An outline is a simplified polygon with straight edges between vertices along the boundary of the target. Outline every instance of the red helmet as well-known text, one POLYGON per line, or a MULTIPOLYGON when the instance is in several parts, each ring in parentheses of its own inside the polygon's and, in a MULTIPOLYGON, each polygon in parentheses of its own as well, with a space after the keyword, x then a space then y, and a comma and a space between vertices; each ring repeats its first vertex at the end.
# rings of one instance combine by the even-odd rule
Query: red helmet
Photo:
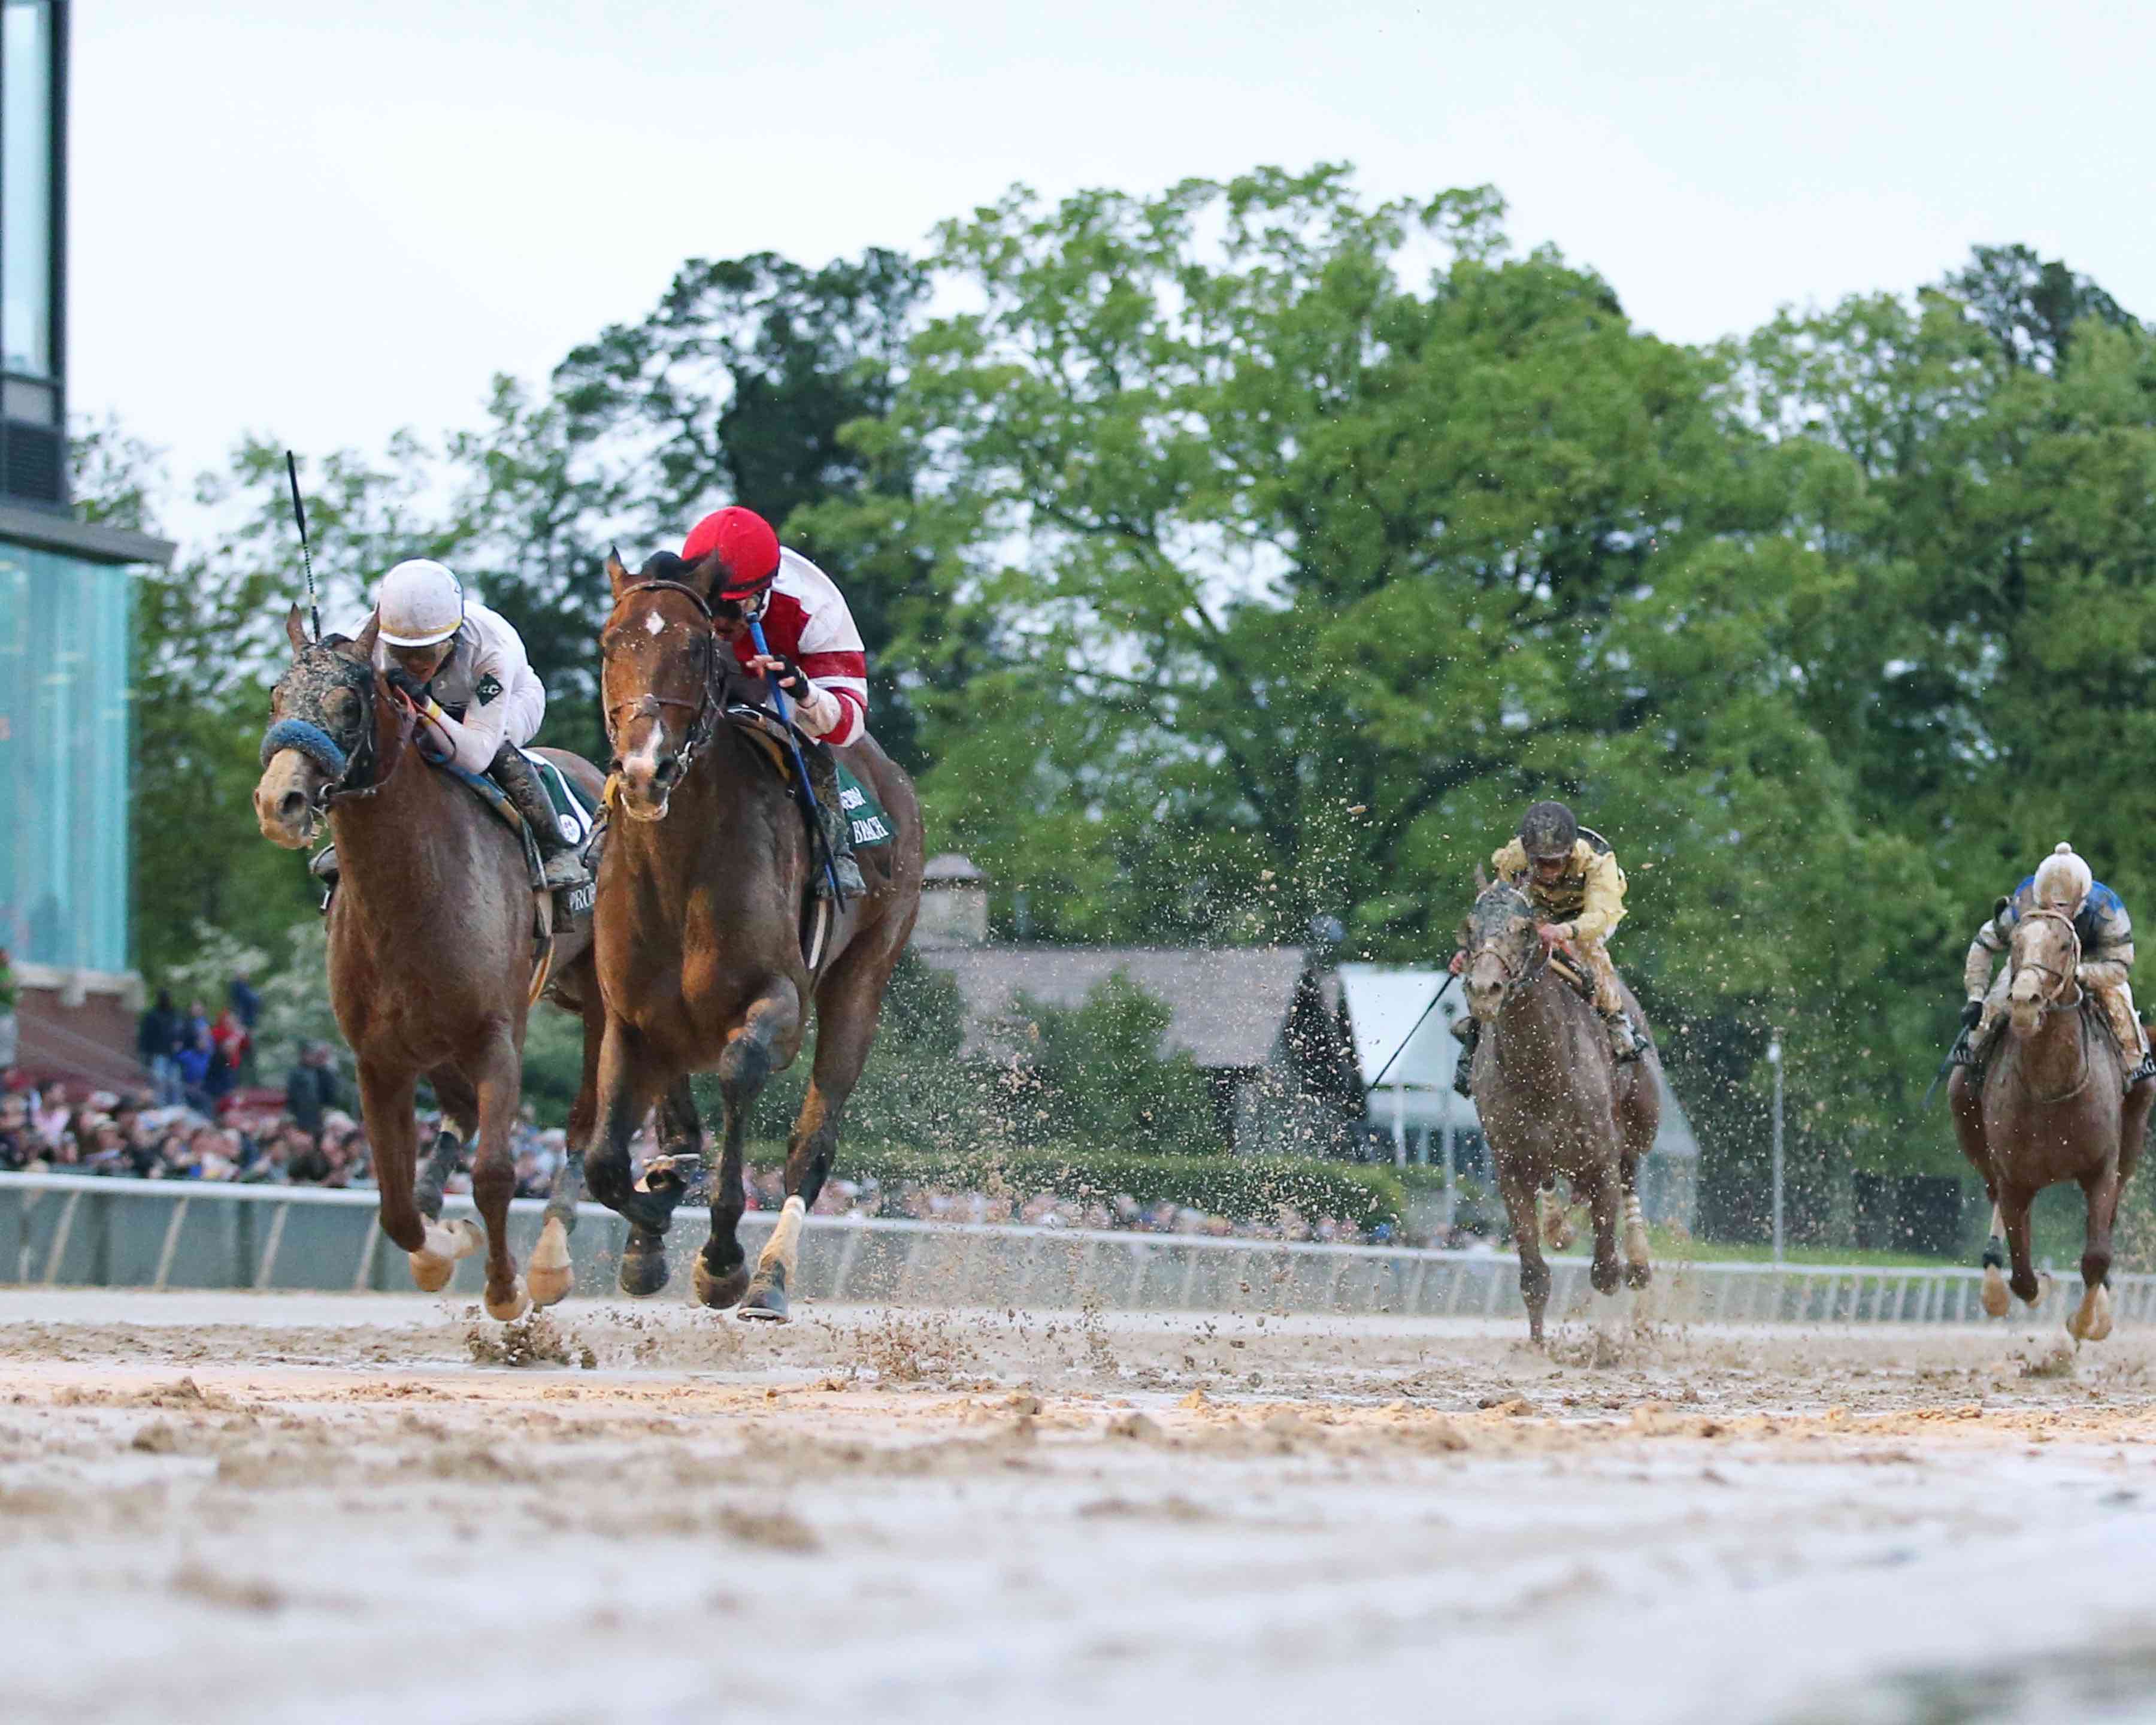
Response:
POLYGON ((780 562, 780 545, 775 531, 763 516, 738 506, 723 508, 702 518, 686 537, 680 553, 685 562, 698 562, 716 550, 721 556, 723 574, 714 585, 713 598, 736 602, 751 597, 774 580, 780 562))

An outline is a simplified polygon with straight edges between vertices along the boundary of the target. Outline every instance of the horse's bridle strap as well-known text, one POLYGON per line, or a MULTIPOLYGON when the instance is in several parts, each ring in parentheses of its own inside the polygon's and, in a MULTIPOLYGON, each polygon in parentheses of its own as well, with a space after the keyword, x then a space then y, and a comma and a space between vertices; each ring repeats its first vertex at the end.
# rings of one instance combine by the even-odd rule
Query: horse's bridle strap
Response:
POLYGON ((706 623, 706 665, 703 685, 697 701, 647 693, 607 707, 604 716, 608 744, 618 751, 614 740, 616 715, 626 711, 641 712, 671 706, 690 710, 695 714, 673 758, 679 773, 685 778, 696 754, 708 741, 720 704, 716 696, 721 677, 718 634, 715 613, 708 599, 694 588, 680 582, 655 579, 637 582, 622 589, 615 599, 615 610, 634 596, 647 593, 675 593, 689 598, 706 623))

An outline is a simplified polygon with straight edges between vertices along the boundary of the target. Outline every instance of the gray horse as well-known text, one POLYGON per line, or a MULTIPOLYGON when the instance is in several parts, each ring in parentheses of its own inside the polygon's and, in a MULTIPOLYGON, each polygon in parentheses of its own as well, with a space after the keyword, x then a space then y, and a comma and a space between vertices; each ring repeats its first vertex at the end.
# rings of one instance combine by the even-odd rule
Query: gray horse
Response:
MULTIPOLYGON (((1617 1064, 1592 1004, 1553 967, 1537 936, 1533 907, 1520 891, 1500 882, 1483 888, 1461 930, 1466 999, 1483 1029, 1471 1071, 1471 1090, 1519 1251, 1522 1291, 1534 1343, 1540 1344, 1551 1278, 1537 1224, 1537 1194, 1563 1176, 1589 1207, 1595 1234, 1591 1280, 1598 1292, 1614 1294, 1621 1281, 1637 1289, 1651 1278, 1646 1230, 1637 1194, 1637 1168, 1659 1128, 1661 1106, 1659 1056, 1650 1049, 1636 1061, 1617 1064), (1622 1212, 1625 1261, 1619 1261, 1617 1235, 1622 1212)), ((1626 1006, 1644 1035, 1645 1016, 1627 989, 1626 1006)))

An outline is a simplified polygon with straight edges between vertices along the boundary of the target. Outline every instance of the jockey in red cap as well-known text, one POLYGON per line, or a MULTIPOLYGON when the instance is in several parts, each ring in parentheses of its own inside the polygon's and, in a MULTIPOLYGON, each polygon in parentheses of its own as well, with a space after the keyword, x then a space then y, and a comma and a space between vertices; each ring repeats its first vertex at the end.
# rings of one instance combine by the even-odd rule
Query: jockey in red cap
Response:
MULTIPOLYGON (((801 554, 782 547, 767 521, 747 508, 730 506, 698 521, 681 547, 682 560, 695 565, 718 553, 721 567, 710 593, 717 627, 747 671, 774 677, 792 705, 800 730, 827 746, 807 751, 810 773, 842 891, 850 896, 865 891, 853 853, 850 821, 841 807, 832 750, 853 745, 865 735, 868 693, 865 648, 845 600, 829 576, 801 554), (768 653, 758 654, 748 630, 751 618, 760 621, 768 653)), ((829 891, 819 869, 819 891, 829 891)))

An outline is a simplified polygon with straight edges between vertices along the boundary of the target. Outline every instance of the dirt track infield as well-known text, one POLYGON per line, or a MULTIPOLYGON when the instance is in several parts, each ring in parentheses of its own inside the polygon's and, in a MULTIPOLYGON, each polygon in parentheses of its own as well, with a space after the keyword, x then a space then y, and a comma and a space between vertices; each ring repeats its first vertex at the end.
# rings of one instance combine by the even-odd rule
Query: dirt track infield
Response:
POLYGON ((1563 1328, 1539 1356, 1510 1323, 829 1311, 767 1331, 669 1306, 580 1305, 507 1335, 469 1307, 413 1297, 0 1292, 0 1613, 9 1720, 551 1720, 1308 1718, 1316 1714, 1676 1722, 2104 1718, 2156 1715, 2156 1335, 2129 1331, 2072 1358, 2061 1336, 2004 1327, 1748 1332, 1563 1328))

